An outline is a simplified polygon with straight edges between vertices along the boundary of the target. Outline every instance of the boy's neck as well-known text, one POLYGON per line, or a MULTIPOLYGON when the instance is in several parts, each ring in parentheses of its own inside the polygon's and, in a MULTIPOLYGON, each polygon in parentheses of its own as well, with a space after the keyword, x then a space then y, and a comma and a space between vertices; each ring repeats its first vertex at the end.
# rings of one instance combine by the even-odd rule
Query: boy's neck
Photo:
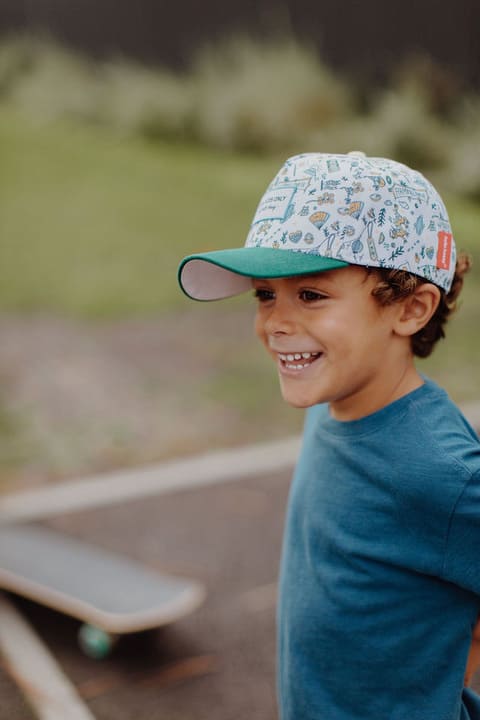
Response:
POLYGON ((330 415, 335 419, 343 422, 361 419, 378 411, 422 386, 425 382, 412 361, 407 364, 401 373, 396 375, 388 374, 386 378, 380 378, 375 387, 375 391, 366 390, 355 398, 355 404, 351 403, 350 399, 334 401, 329 404, 330 415))

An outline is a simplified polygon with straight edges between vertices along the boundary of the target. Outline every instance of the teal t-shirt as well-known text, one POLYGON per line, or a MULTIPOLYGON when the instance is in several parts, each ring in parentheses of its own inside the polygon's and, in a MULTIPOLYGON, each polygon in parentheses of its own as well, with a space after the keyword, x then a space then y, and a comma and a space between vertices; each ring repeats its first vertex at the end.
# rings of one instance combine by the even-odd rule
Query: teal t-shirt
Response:
POLYGON ((480 720, 480 697, 462 687, 472 628, 480 611, 480 444, 476 434, 445 392, 428 379, 423 386, 368 417, 349 422, 339 422, 330 417, 327 406, 314 406, 307 411, 303 448, 291 487, 283 545, 278 616, 278 689, 281 720, 480 720))

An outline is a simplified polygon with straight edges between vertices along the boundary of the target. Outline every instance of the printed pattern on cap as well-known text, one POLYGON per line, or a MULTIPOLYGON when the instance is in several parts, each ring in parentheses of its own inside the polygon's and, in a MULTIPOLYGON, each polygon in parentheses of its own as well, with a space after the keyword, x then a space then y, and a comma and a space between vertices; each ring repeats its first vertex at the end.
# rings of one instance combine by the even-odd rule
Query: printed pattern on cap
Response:
POLYGON ((427 279, 449 291, 456 263, 455 247, 447 211, 437 191, 423 175, 395 161, 381 158, 360 157, 356 154, 342 155, 307 153, 288 159, 266 191, 259 204, 246 243, 246 247, 266 247, 291 250, 340 259, 358 265, 406 270, 427 279))

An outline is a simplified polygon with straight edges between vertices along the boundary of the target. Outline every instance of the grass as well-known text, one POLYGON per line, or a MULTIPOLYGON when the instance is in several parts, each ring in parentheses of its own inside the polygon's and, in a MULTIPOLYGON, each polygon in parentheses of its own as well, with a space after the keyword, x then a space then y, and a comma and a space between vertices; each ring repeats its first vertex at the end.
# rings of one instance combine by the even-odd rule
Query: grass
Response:
POLYGON ((160 143, 150 144, 145 140, 121 137, 106 130, 67 123, 40 125, 27 121, 22 115, 4 107, 0 110, 0 193, 2 198, 0 260, 0 306, 6 310, 19 309, 23 311, 46 309, 93 317, 164 311, 180 306, 183 301, 176 284, 176 269, 180 258, 189 251, 242 244, 261 189, 278 164, 278 160, 214 153, 199 147, 160 143))

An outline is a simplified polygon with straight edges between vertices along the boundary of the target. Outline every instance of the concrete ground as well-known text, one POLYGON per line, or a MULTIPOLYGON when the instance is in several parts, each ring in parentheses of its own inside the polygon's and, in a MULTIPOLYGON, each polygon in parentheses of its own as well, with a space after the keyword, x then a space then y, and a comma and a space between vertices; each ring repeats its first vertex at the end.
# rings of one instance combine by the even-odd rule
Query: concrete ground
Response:
MULTIPOLYGON (((271 720, 277 719, 275 696, 275 620, 276 586, 284 512, 291 471, 268 476, 180 492, 62 516, 48 522, 50 526, 139 560, 161 570, 197 579, 206 585, 208 594, 203 606, 187 617, 163 629, 145 634, 124 637, 108 660, 94 661, 83 656, 76 643, 78 623, 62 615, 25 601, 14 602, 33 625, 96 718, 102 720, 271 720)), ((30 720, 33 716, 3 666, 0 672, 0 717, 10 720, 30 720)))

